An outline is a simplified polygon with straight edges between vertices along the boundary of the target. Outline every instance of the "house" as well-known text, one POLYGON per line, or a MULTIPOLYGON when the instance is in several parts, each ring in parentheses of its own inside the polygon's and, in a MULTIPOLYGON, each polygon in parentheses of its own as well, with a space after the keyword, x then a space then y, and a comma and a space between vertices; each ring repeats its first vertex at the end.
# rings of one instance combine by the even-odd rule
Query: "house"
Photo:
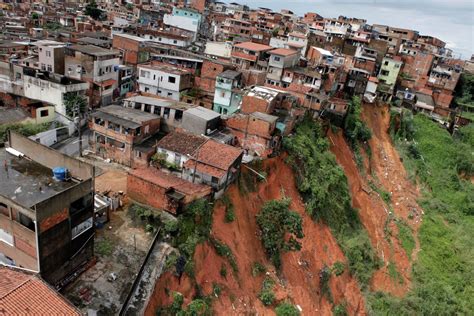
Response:
POLYGON ((211 187, 203 184, 190 182, 184 179, 179 178, 172 174, 169 174, 155 168, 150 167, 132 170, 127 174, 127 195, 133 200, 150 206, 159 209, 164 210, 173 214, 178 214, 189 204, 198 199, 207 198, 211 195, 211 187))
POLYGON ((282 91, 266 87, 259 86, 255 86, 245 93, 242 100, 241 111, 248 114, 256 112, 267 113, 267 114, 272 113, 276 106, 281 100, 282 91))
POLYGON ((243 152, 241 149, 209 139, 209 140, 196 150, 195 154, 187 161, 183 165, 183 178, 193 183, 199 183, 211 186, 218 196, 236 179, 239 173, 243 152))
POLYGON ((89 127, 92 133, 89 140, 92 151, 97 155, 105 159, 109 159, 130 167, 134 165, 135 160, 142 160, 142 156, 143 151, 135 148, 153 136, 159 131, 160 125, 160 117, 156 115, 125 107, 114 105, 100 108, 90 115, 89 127))
POLYGON ((307 36, 305 34, 297 32, 292 32, 288 34, 288 40, 287 42, 288 48, 296 50, 300 52, 300 56, 303 57, 307 54, 306 53, 308 42, 307 36))
POLYGON ((73 279, 75 274, 80 273, 93 257, 94 251, 94 207, 93 203, 94 189, 94 170, 93 166, 70 157, 10 131, 8 135, 8 143, 0 152, 0 158, 5 167, 0 174, 0 263, 22 268, 37 273, 52 285, 60 289, 73 279))
POLYGON ((168 26, 174 27, 186 30, 195 33, 194 39, 196 39, 197 34, 200 29, 202 21, 202 15, 197 11, 191 8, 183 8, 173 7, 171 14, 165 14, 163 19, 163 23, 168 26))
POLYGON ((396 56, 398 58, 384 57, 378 77, 379 83, 378 88, 378 92, 381 96, 382 100, 389 101, 394 91, 395 86, 400 71, 403 64, 400 57, 396 56))
POLYGON ((268 56, 267 52, 273 49, 271 46, 249 42, 245 42, 234 45, 231 55, 232 59, 232 63, 237 65, 241 69, 248 69, 252 68, 258 70, 262 70, 267 68, 268 64, 268 56))
POLYGON ((370 77, 367 83, 366 90, 365 90, 363 98, 365 102, 372 103, 375 101, 377 94, 378 79, 377 78, 372 76, 373 77, 370 77))
POLYGON ((90 83, 90 87, 86 94, 89 98, 89 103, 91 107, 97 107, 111 104, 114 98, 113 93, 117 86, 118 74, 114 67, 120 65, 119 51, 115 50, 110 50, 91 45, 73 45, 66 48, 65 67, 65 75, 71 78, 88 82, 90 83))
POLYGON ((44 40, 42 41, 38 41, 33 44, 37 46, 38 54, 38 60, 41 70, 51 72, 62 75, 64 75, 65 57, 65 44, 60 42, 44 40))
POLYGON ((266 77, 267 81, 275 81, 279 84, 281 82, 285 69, 291 68, 297 65, 300 57, 298 51, 289 49, 282 48, 278 48, 267 52, 270 56, 268 67, 267 75, 266 77))
POLYGON ((157 144, 157 154, 163 159, 170 165, 171 165, 176 169, 181 169, 186 161, 189 160, 189 157, 195 154, 196 150, 204 144, 207 140, 207 138, 189 133, 185 132, 173 131, 168 134, 160 140, 157 144))
POLYGON ((187 104, 182 102, 154 97, 139 95, 124 99, 124 107, 126 107, 157 115, 161 118, 161 130, 166 132, 177 128, 181 128, 183 120, 183 115, 185 111, 194 107, 194 105, 187 104))
POLYGON ((175 67, 171 65, 159 62, 151 62, 146 64, 140 64, 138 67, 138 78, 139 90, 146 93, 152 94, 173 100, 178 101, 180 100, 180 94, 184 91, 193 87, 193 76, 191 71, 181 68, 175 67))
POLYGON ((243 149, 246 155, 262 157, 267 157, 279 148, 281 138, 276 128, 278 117, 264 113, 259 112, 255 112, 250 114, 243 114, 237 113, 229 117, 225 120, 225 124, 230 130, 237 140, 236 145, 243 149))
POLYGON ((28 315, 32 314, 43 315, 63 315, 78 316, 82 315, 78 309, 52 288, 42 279, 36 274, 20 269, 0 266, 0 280, 2 280, 0 288, 0 304, 2 311, 5 315, 28 315))
POLYGON ((243 85, 241 84, 242 74, 236 71, 230 70, 226 70, 217 76, 216 80, 214 97, 213 110, 218 113, 226 115, 232 114, 238 110, 241 102, 242 98, 241 90, 239 88, 243 85))
POLYGON ((181 127, 186 130, 196 135, 209 135, 218 128, 221 122, 220 114, 206 108, 198 106, 199 107, 194 107, 184 111, 183 116, 183 121, 181 127))
POLYGON ((146 48, 148 40, 144 39, 140 37, 127 34, 114 34, 112 42, 112 47, 122 53, 122 59, 125 64, 135 65, 149 61, 149 53, 146 48))

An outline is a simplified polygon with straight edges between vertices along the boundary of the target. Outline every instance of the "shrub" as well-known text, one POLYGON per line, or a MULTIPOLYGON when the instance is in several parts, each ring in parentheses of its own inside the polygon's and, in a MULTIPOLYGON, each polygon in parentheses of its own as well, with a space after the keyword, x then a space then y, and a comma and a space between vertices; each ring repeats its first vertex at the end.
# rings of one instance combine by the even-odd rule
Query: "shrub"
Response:
POLYGON ((414 248, 415 248, 415 240, 413 236, 413 231, 403 220, 399 219, 396 222, 398 229, 398 239, 402 247, 405 251, 408 257, 411 258, 412 253, 414 248))
POLYGON ((341 262, 337 261, 339 262, 334 263, 334 264, 331 270, 333 271, 336 276, 339 276, 343 274, 345 270, 345 264, 341 262))
POLYGON ((276 315, 279 316, 299 316, 300 314, 299 310, 293 305, 287 302, 282 302, 284 303, 280 303, 275 309, 276 315))
POLYGON ((231 249, 225 243, 218 240, 214 238, 211 238, 210 241, 216 251, 216 253, 220 256, 227 258, 234 272, 238 272, 238 268, 234 254, 233 254, 231 249))
POLYGON ((275 300, 275 295, 273 291, 273 290, 275 283, 272 279, 268 278, 265 278, 262 284, 262 288, 260 294, 259 293, 259 298, 265 306, 269 306, 273 304, 275 300))
POLYGON ((298 213, 289 210, 290 199, 286 199, 284 200, 274 200, 266 202, 259 213, 257 215, 257 224, 258 224, 262 234, 262 242, 268 256, 274 265, 279 268, 281 263, 280 258, 281 252, 286 251, 299 250, 301 246, 297 239, 304 237, 302 229, 302 219, 298 213), (291 235, 287 241, 285 237, 288 233, 291 235))
POLYGON ((252 266, 252 275, 255 277, 264 274, 266 271, 266 269, 264 265, 259 262, 254 262, 252 266))

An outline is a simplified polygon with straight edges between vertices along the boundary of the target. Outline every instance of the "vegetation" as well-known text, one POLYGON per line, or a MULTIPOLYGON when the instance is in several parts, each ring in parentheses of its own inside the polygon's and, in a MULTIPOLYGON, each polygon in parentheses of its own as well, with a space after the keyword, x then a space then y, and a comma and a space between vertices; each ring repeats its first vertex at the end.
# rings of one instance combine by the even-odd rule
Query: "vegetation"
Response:
POLYGON ((345 270, 345 264, 341 262, 337 261, 339 262, 334 263, 331 270, 336 276, 339 276, 343 274, 345 270))
POLYGON ((259 225, 262 235, 262 242, 268 256, 277 269, 281 264, 280 254, 284 251, 300 250, 301 246, 297 239, 304 238, 302 227, 302 219, 299 214, 293 211, 289 210, 290 201, 289 199, 282 200, 274 200, 266 202, 259 213, 257 215, 257 224, 259 225), (285 238, 289 233, 290 235, 289 239, 285 238))
POLYGON ((374 181, 369 180, 368 183, 371 189, 375 191, 380 196, 387 206, 391 204, 391 195, 389 192, 385 191, 375 184, 374 181))
POLYGON ((333 311, 333 316, 347 316, 348 314, 346 309, 346 305, 345 302, 334 306, 333 311))
POLYGON ((138 219, 144 227, 146 231, 155 234, 161 224, 160 215, 159 213, 149 208, 140 205, 133 202, 129 209, 130 210, 132 219, 138 219))
POLYGON ((412 229, 409 227, 407 223, 400 219, 397 219, 396 222, 398 229, 398 239, 401 244, 402 247, 405 251, 408 257, 410 258, 412 254, 415 247, 415 240, 414 238, 412 229))
POLYGON ((228 260, 234 272, 238 272, 238 268, 235 257, 232 251, 225 243, 218 240, 214 238, 211 238, 210 241, 216 251, 216 252, 219 256, 224 257, 228 260))
POLYGON ((456 85, 454 104, 459 107, 460 107, 462 111, 467 112, 472 115, 474 111, 474 74, 463 73, 461 76, 457 86, 456 85))
POLYGON ((100 255, 103 256, 109 256, 112 254, 113 250, 113 245, 111 241, 107 239, 100 239, 102 240, 98 240, 95 244, 95 252, 100 255))
POLYGON ((235 219, 235 213, 233 204, 228 195, 224 195, 222 198, 222 200, 226 208, 225 211, 225 222, 228 223, 233 222, 235 219))
POLYGON ((86 5, 85 9, 84 14, 89 16, 93 19, 96 20, 100 20, 102 16, 102 10, 99 9, 95 1, 93 0, 92 0, 86 5))
POLYGON ((275 309, 276 315, 279 316, 299 316, 300 314, 299 310, 292 304, 291 304, 287 302, 282 302, 284 303, 280 303, 275 309))
POLYGON ((20 124, 22 123, 13 123, 11 124, 0 124, 0 142, 3 143, 7 141, 8 130, 11 130, 20 134, 26 137, 32 136, 42 132, 46 131, 50 128, 51 124, 49 123, 36 124, 30 123, 20 124))
POLYGON ((333 299, 331 290, 329 286, 329 282, 331 275, 331 271, 327 266, 323 266, 319 273, 320 289, 323 296, 326 296, 329 302, 333 303, 333 299))
POLYGON ((47 30, 56 31, 62 28, 62 25, 58 22, 46 22, 43 27, 47 30))
POLYGON ((208 201, 202 199, 194 202, 187 206, 182 214, 178 216, 177 230, 174 232, 171 244, 180 251, 181 259, 176 261, 175 268, 178 275, 180 275, 185 271, 190 277, 194 277, 194 267, 193 258, 195 249, 198 244, 208 240, 212 224, 212 208, 208 201))
POLYGON ((305 202, 307 211, 314 220, 326 223, 331 229, 348 260, 350 272, 355 276, 363 287, 367 285, 373 271, 379 267, 379 261, 374 252, 367 234, 360 221, 357 211, 352 208, 347 179, 342 169, 338 166, 333 154, 329 151, 329 144, 322 131, 321 125, 307 118, 297 128, 293 137, 286 138, 284 144, 289 154, 288 163, 293 166, 297 178, 298 188, 305 202))
POLYGON ((260 294, 259 293, 259 298, 265 306, 270 306, 274 303, 275 299, 275 295, 273 291, 273 290, 275 283, 272 279, 267 277, 268 278, 265 278, 262 284, 262 288, 260 294))
POLYGON ((173 292, 173 303, 169 306, 160 308, 156 311, 156 315, 164 315, 169 316, 173 315, 180 316, 205 316, 212 315, 212 311, 210 305, 210 298, 198 298, 193 300, 185 307, 183 307, 184 299, 183 295, 177 292, 173 292))
POLYGON ((266 269, 264 265, 259 262, 254 262, 252 266, 252 276, 254 276, 255 277, 263 274, 266 273, 266 269))
POLYGON ((368 141, 371 137, 371 132, 370 130, 361 119, 361 111, 362 113, 361 101, 359 97, 353 97, 349 103, 349 107, 344 122, 344 134, 350 145, 353 149, 357 147, 358 142, 364 142, 368 141))
MULTIPOLYGON (((471 243, 474 238, 474 185, 459 174, 459 154, 466 149, 470 152, 474 152, 472 133, 472 125, 461 128, 458 136, 453 139, 445 129, 422 115, 415 115, 410 123, 414 125, 413 141, 407 141, 403 138, 393 137, 403 159, 406 168, 413 180, 418 182, 422 189, 422 196, 419 202, 425 213, 418 235, 421 250, 413 267, 413 289, 402 300, 382 293, 373 293, 369 298, 370 308, 374 314, 423 315, 474 315, 474 273, 472 268, 474 264, 474 250, 471 243), (409 146, 415 146, 419 154, 418 158, 411 154, 409 146)), ((393 134, 397 135, 399 131, 395 130, 393 134)))
POLYGON ((396 265, 392 262, 390 260, 387 267, 389 275, 392 280, 397 281, 400 283, 403 283, 403 279, 399 272, 398 271, 396 265))
POLYGON ((87 101, 84 96, 74 93, 67 93, 64 97, 64 102, 66 113, 67 116, 72 118, 72 117, 81 116, 86 112, 88 106, 87 101))
POLYGON ((167 159, 167 155, 166 153, 156 152, 151 158, 152 163, 157 164, 160 166, 170 170, 171 171, 178 171, 182 169, 177 165, 178 164, 168 162, 167 159))

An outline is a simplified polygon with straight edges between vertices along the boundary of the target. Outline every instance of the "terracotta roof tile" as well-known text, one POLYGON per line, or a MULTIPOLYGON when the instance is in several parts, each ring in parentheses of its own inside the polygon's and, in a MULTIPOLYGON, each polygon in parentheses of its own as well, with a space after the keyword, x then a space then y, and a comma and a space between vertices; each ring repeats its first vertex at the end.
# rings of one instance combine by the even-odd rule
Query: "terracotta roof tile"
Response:
POLYGON ((268 52, 273 55, 285 56, 289 56, 299 53, 295 50, 282 48, 278 48, 268 52))
POLYGON ((65 299, 51 288, 45 282, 35 275, 21 272, 5 267, 0 267, 0 315, 81 315, 80 312, 65 299))
POLYGON ((244 42, 242 43, 237 44, 233 47, 241 48, 253 51, 261 51, 270 50, 273 48, 270 46, 261 44, 250 42, 244 42))
POLYGON ((161 139, 158 143, 158 148, 162 148, 183 155, 193 155, 196 150, 205 142, 206 142, 206 138, 194 135, 189 133, 180 132, 171 132, 161 139))

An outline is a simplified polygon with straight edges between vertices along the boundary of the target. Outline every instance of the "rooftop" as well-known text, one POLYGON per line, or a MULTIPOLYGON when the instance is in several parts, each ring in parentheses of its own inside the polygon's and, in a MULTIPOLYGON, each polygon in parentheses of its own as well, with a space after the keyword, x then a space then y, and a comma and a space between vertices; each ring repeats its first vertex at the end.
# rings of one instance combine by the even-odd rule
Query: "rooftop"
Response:
POLYGON ((233 47, 245 49, 253 51, 265 51, 270 50, 273 48, 270 46, 261 44, 250 42, 245 42, 237 44, 233 47))
POLYGON ((3 166, 0 171, 0 194, 26 207, 30 208, 39 203, 75 185, 77 182, 69 181, 56 181, 53 177, 53 173, 51 169, 40 164, 27 157, 21 158, 7 152, 5 148, 0 149, 0 160, 3 166))
POLYGON ((109 40, 104 40, 96 38, 88 37, 85 37, 78 39, 78 42, 83 43, 99 46, 104 45, 108 45, 112 42, 109 40))
POLYGON ((255 112, 250 115, 260 120, 265 121, 269 123, 273 123, 277 121, 279 117, 272 115, 260 112, 255 112))
POLYGON ((251 89, 251 90, 247 92, 247 96, 260 98, 262 99, 271 100, 277 97, 280 92, 279 90, 261 86, 256 86, 251 89))
POLYGON ((138 68, 145 68, 154 70, 158 70, 164 72, 177 75, 184 75, 189 74, 192 72, 190 70, 172 66, 172 65, 159 62, 150 62, 152 63, 142 64, 138 65, 138 68))
POLYGON ((289 56, 297 54, 298 52, 294 50, 290 49, 280 48, 278 48, 268 52, 273 55, 285 56, 289 56))
POLYGON ((194 135, 189 133, 174 131, 176 132, 171 132, 163 138, 158 142, 158 148, 161 148, 184 155, 193 155, 196 150, 203 144, 208 140, 203 137, 194 135))
POLYGON ((241 72, 231 70, 227 70, 218 75, 218 77, 229 79, 235 79, 241 76, 242 75, 241 72))
POLYGON ((206 120, 211 120, 221 116, 220 115, 220 114, 216 112, 200 106, 186 110, 188 111, 185 111, 186 114, 191 114, 195 116, 197 116, 206 120))
POLYGON ((0 266, 0 311, 2 315, 82 315, 79 311, 38 276, 10 268, 0 266))
POLYGON ((99 57, 113 55, 118 55, 119 51, 115 50, 111 50, 92 45, 75 45, 68 47, 71 49, 85 54, 99 57))
POLYGON ((209 191, 210 193, 210 188, 205 185, 193 183, 164 172, 155 168, 147 168, 137 169, 130 171, 130 174, 137 177, 166 189, 174 189, 185 194, 193 195, 194 194, 209 191))
POLYGON ((191 108, 194 107, 194 106, 187 103, 170 100, 168 99, 164 99, 156 97, 151 97, 139 95, 135 96, 133 96, 123 100, 126 101, 140 103, 150 105, 173 108, 174 109, 183 110, 183 111, 191 108))
POLYGON ((111 105, 99 109, 95 112, 91 114, 92 117, 99 118, 121 125, 128 128, 138 128, 145 122, 156 119, 160 119, 159 116, 138 110, 120 106, 116 105, 111 105))

